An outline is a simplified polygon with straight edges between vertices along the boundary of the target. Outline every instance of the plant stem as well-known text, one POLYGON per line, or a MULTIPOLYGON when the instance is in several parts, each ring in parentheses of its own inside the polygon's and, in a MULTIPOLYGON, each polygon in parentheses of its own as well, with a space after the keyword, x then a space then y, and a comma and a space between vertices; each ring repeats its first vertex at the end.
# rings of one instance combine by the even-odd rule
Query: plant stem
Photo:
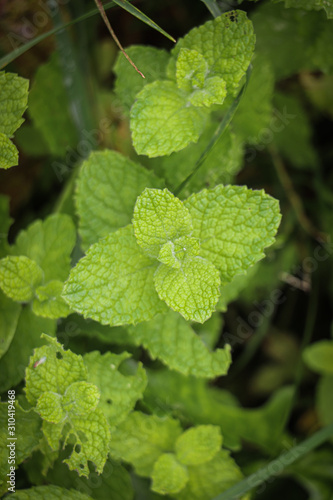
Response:
POLYGON ((272 461, 267 465, 222 493, 212 500, 236 500, 249 491, 265 482, 270 478, 279 474, 288 466, 324 442, 333 435, 333 423, 328 426, 320 430, 300 444, 295 446, 288 451, 283 453, 276 459, 272 461))
POLYGON ((246 73, 246 80, 243 86, 235 99, 220 123, 217 128, 210 142, 197 161, 193 170, 188 176, 174 191, 176 197, 183 189, 189 181, 195 174, 199 169, 207 157, 209 153, 223 134, 227 128, 231 121, 236 111, 242 96, 244 93, 251 75, 252 69, 251 64, 246 73))
POLYGON ((113 39, 122 53, 132 66, 140 75, 142 78, 146 78, 143 74, 137 67, 132 60, 125 51, 115 33, 107 17, 102 3, 101 0, 95 0, 96 5, 98 8, 105 24, 107 27, 113 39))

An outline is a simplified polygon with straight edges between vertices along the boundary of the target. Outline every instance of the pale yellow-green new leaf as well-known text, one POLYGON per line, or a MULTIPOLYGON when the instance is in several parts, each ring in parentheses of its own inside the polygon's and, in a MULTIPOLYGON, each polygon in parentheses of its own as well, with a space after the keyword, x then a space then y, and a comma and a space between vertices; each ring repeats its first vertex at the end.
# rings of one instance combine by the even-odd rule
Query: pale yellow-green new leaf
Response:
POLYGON ((42 283, 43 277, 43 272, 36 262, 24 256, 9 256, 0 260, 0 286, 5 294, 12 299, 19 302, 27 302, 33 299, 35 293, 35 289, 42 283))
POLYGON ((175 494, 182 490, 185 486, 188 480, 188 472, 186 467, 179 462, 173 453, 166 453, 161 455, 155 463, 152 475, 152 490, 162 495, 171 494, 169 495, 175 494))
POLYGON ((33 312, 38 316, 54 319, 65 317, 69 315, 71 311, 68 305, 61 296, 63 288, 63 282, 56 280, 52 280, 45 285, 38 287, 35 291, 36 298, 33 300, 32 307, 33 312))
POLYGON ((222 438, 219 426, 207 425, 200 425, 202 426, 193 427, 184 432, 177 440, 175 446, 176 457, 182 464, 194 466, 210 461, 218 452, 222 445, 222 438))
POLYGON ((167 189, 162 190, 146 188, 138 198, 134 207, 133 222, 134 231, 137 242, 148 255, 152 257, 158 258, 160 251, 164 244, 190 234, 193 228, 190 215, 188 210, 181 201, 177 198, 167 189))

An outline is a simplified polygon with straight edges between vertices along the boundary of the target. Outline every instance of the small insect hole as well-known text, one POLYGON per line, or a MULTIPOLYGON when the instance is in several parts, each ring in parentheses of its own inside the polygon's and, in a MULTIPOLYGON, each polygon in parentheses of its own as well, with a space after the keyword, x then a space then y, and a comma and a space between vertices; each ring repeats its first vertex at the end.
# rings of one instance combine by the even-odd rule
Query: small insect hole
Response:
POLYGON ((80 469, 84 469, 84 465, 82 464, 79 465, 80 469))
POLYGON ((61 352, 58 351, 56 354, 56 358, 59 359, 63 359, 63 354, 62 356, 61 352))
POLYGON ((106 402, 107 404, 111 405, 112 404, 112 400, 111 399, 107 399, 106 402))
POLYGON ((81 445, 80 444, 76 444, 75 448, 74 448, 76 453, 80 453, 81 449, 81 445))

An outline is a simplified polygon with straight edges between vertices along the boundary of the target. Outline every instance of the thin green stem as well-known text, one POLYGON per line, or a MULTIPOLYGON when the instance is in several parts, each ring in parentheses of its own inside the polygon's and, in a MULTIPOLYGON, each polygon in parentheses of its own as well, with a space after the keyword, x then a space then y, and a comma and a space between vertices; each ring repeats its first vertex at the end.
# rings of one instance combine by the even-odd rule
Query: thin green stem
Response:
POLYGON ((216 0, 201 0, 206 6, 213 16, 215 18, 221 15, 222 13, 219 8, 215 1, 216 0))
POLYGON ((243 86, 235 99, 229 108, 227 112, 218 126, 210 142, 197 161, 192 172, 186 178, 174 191, 175 196, 178 196, 190 180, 196 173, 204 162, 210 152, 217 142, 221 137, 229 125, 236 111, 240 101, 244 93, 249 81, 252 70, 251 64, 246 73, 246 80, 243 86))
POLYGON ((333 423, 328 426, 320 430, 300 444, 295 446, 288 451, 283 453, 276 459, 272 461, 266 466, 260 469, 235 485, 214 498, 213 500, 236 500, 249 491, 265 482, 272 477, 279 474, 288 466, 317 447, 328 439, 333 435, 333 423))

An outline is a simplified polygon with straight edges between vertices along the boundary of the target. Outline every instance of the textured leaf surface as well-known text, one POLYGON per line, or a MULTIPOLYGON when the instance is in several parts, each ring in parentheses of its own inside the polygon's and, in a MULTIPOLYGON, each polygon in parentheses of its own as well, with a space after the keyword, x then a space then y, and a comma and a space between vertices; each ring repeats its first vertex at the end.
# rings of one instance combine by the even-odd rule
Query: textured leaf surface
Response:
POLYGON ((166 306, 159 298, 153 284, 153 277, 157 264, 147 256, 143 252, 137 243, 131 225, 110 234, 92 246, 85 257, 74 267, 64 288, 64 297, 72 309, 103 324, 118 325, 134 323, 150 319, 158 313, 166 310, 166 306))
POLYGON ((162 454, 155 463, 152 475, 152 490, 162 495, 169 494, 174 494, 183 489, 188 480, 188 475, 187 468, 180 464, 174 454, 170 453, 162 454))
POLYGON ((153 359, 157 358, 164 362, 171 369, 176 370, 186 375, 190 374, 199 377, 213 378, 217 376, 226 374, 230 365, 231 361, 230 351, 228 347, 211 352, 207 348, 188 323, 178 314, 171 311, 166 314, 158 316, 149 322, 140 324, 134 327, 130 327, 129 331, 137 343, 143 345, 149 352, 153 359))
POLYGON ((190 215, 184 204, 169 191, 167 189, 161 190, 147 188, 138 198, 135 205, 133 219, 133 224, 135 236, 138 243, 151 257, 158 258, 161 248, 167 243, 188 235, 192 230, 192 224, 190 215))
POLYGON ((159 456, 173 449, 176 440, 182 431, 179 422, 170 418, 159 418, 153 415, 152 416, 146 415, 140 412, 132 412, 122 423, 113 430, 110 448, 111 455, 118 459, 121 459, 132 464, 135 468, 137 474, 148 477, 152 474, 153 466, 159 456))
POLYGON ((18 151, 16 147, 6 135, 0 132, 0 168, 5 169, 18 165, 18 151))
POLYGON ((174 82, 168 81, 156 81, 153 83, 146 85, 142 91, 138 94, 137 99, 131 109, 131 127, 133 144, 138 154, 144 154, 150 157, 163 156, 182 149, 192 142, 196 142, 204 128, 206 119, 206 113, 201 110, 192 106, 188 106, 188 94, 184 91, 178 88, 174 82))
POLYGON ((184 38, 179 40, 172 52, 173 59, 169 66, 169 76, 173 76, 175 62, 181 49, 189 49, 197 51, 204 57, 208 64, 209 72, 209 77, 218 76, 225 80, 227 87, 227 91, 234 94, 250 63, 253 54, 255 39, 252 24, 247 18, 245 12, 239 11, 231 11, 215 19, 207 22, 203 25, 197 28, 192 29, 184 38))
POLYGON ((132 218, 134 206, 137 198, 146 187, 159 187, 163 182, 152 173, 115 151, 106 150, 101 152, 93 152, 81 167, 76 189, 76 204, 79 217, 79 232, 82 239, 82 245, 85 249, 102 237, 106 236, 111 232, 129 224, 132 218))
POLYGON ((39 486, 24 490, 17 490, 12 496, 14 500, 92 500, 92 497, 82 493, 78 492, 76 489, 68 490, 67 489, 52 485, 46 486, 39 486))
POLYGON ((333 341, 329 340, 323 340, 315 343, 305 349, 303 354, 303 358, 309 368, 317 373, 325 375, 333 375, 333 341))
POLYGON ((201 256, 212 262, 220 270, 222 284, 229 282, 235 275, 245 273, 248 268, 264 257, 264 248, 272 244, 280 221, 279 202, 262 191, 255 191, 239 186, 219 186, 210 190, 204 190, 191 196, 184 202, 191 215, 194 228, 193 236, 199 238, 201 243, 201 256))
POLYGON ((15 333, 18 321, 20 315, 21 309, 20 305, 15 302, 11 300, 4 294, 0 290, 0 359, 8 349, 13 338, 15 333))
POLYGON ((11 73, 6 73, 2 71, 0 74, 0 133, 4 134, 10 137, 20 126, 23 122, 22 116, 27 107, 28 89, 29 81, 11 73))
POLYGON ((97 350, 84 355, 84 361, 88 369, 88 380, 97 386, 101 393, 100 407, 111 426, 117 425, 126 418, 128 414, 134 407, 136 403, 142 396, 147 384, 147 379, 145 371, 139 362, 136 374, 132 376, 125 376, 119 370, 119 365, 125 360, 130 358, 130 354, 125 352, 119 355, 108 352, 102 355, 97 350))
POLYGON ((56 328, 56 321, 54 320, 38 317, 31 311, 30 307, 22 307, 20 313, 15 334, 6 352, 1 359, 0 382, 0 387, 4 391, 18 384, 25 377, 25 370, 29 362, 29 357, 33 354, 33 349, 45 343, 41 338, 41 333, 46 333, 50 335, 54 335, 56 328))
POLYGON ((33 223, 25 230, 20 232, 12 249, 11 253, 15 255, 23 255, 35 261, 42 269, 44 273, 44 281, 57 280, 64 281, 68 276, 71 262, 70 256, 76 240, 76 234, 75 227, 71 219, 68 215, 60 214, 55 214, 48 217, 43 221, 38 220, 33 223))
POLYGON ((109 452, 110 434, 109 426, 103 413, 98 407, 96 410, 79 417, 71 417, 70 420, 72 427, 67 436, 74 435, 75 439, 73 452, 69 458, 65 460, 71 470, 76 470, 80 476, 82 475, 89 476, 89 472, 88 461, 94 462, 98 473, 102 472, 109 452))
POLYGON ((226 450, 222 450, 210 461, 197 466, 188 467, 189 481, 185 487, 177 496, 177 500, 210 500, 242 479, 242 474, 239 468, 226 450))
POLYGON ((192 466, 201 464, 210 461, 219 451, 222 445, 222 438, 219 427, 208 425, 202 425, 187 430, 178 438, 175 446, 176 456, 177 458, 182 464, 192 466))
POLYGON ((53 319, 57 319, 61 317, 66 317, 70 312, 70 308, 61 296, 63 288, 63 282, 54 280, 43 286, 38 287, 35 291, 36 297, 33 302, 32 307, 34 313, 38 316, 47 317, 53 319))
POLYGON ((0 285, 5 294, 12 299, 19 302, 26 302, 31 300, 34 296, 35 290, 41 283, 43 279, 43 272, 37 263, 27 257, 23 256, 18 257, 14 256, 8 256, 0 260, 0 285))
POLYGON ((52 154, 60 156, 65 156, 68 147, 75 147, 78 145, 78 137, 68 107, 68 102, 67 93, 64 86, 62 74, 58 60, 55 54, 46 64, 39 66, 31 90, 29 98, 29 113, 33 121, 35 126, 42 135, 52 154))
POLYGON ((44 334, 43 338, 47 340, 48 344, 35 349, 33 356, 30 359, 29 366, 26 371, 26 396, 31 405, 35 406, 40 396, 45 392, 52 392, 55 394, 63 395, 68 387, 73 383, 87 379, 87 370, 81 356, 75 354, 69 350, 64 350, 62 346, 54 339, 44 334))
POLYGON ((116 75, 115 90, 120 99, 122 104, 128 113, 137 95, 144 86, 157 80, 161 80, 165 78, 166 69, 169 58, 169 54, 164 50, 158 49, 154 47, 134 45, 126 49, 126 52, 145 76, 145 80, 135 71, 130 66, 123 54, 119 53, 114 69, 116 75))
POLYGON ((184 259, 179 269, 172 268, 166 265, 161 264, 156 271, 154 277, 154 281, 157 292, 160 298, 166 302, 173 310, 178 312, 186 319, 204 323, 211 315, 214 310, 220 294, 219 287, 221 283, 219 272, 211 262, 199 256, 184 259))

